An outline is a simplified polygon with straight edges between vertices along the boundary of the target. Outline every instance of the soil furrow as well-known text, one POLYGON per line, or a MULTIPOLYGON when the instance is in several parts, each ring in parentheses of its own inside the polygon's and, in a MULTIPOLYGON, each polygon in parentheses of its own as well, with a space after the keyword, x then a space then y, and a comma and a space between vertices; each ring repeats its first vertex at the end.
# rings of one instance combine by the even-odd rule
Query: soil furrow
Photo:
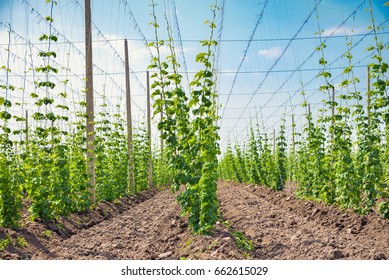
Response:
POLYGON ((222 212, 225 219, 230 219, 236 230, 242 231, 251 238, 255 245, 254 258, 263 259, 385 259, 389 257, 389 223, 374 213, 366 216, 360 216, 349 211, 342 211, 337 208, 296 199, 288 189, 283 192, 276 192, 257 186, 245 186, 241 184, 223 183, 220 188, 219 197, 222 203, 222 212), (234 208, 229 204, 223 204, 223 201, 233 201, 234 197, 241 197, 241 203, 234 208), (228 193, 222 190, 229 189, 228 193))
POLYGON ((188 227, 186 218, 180 217, 180 208, 174 195, 168 190, 154 192, 135 202, 129 203, 124 199, 120 205, 108 203, 94 211, 103 215, 96 219, 89 219, 80 214, 70 228, 60 224, 51 224, 27 223, 26 227, 19 231, 4 230, 0 229, 0 235, 8 235, 14 240, 21 236, 27 240, 28 246, 23 248, 13 245, 0 252, 0 258, 7 259, 181 259, 389 259, 389 221, 381 218, 375 212, 363 217, 349 211, 343 211, 335 207, 297 199, 294 195, 293 185, 288 185, 285 191, 277 192, 258 186, 224 182, 220 182, 218 192, 222 219, 217 223, 214 233, 210 236, 193 235, 188 227), (254 250, 246 252, 237 246, 234 235, 237 231, 242 233, 253 242, 254 250))

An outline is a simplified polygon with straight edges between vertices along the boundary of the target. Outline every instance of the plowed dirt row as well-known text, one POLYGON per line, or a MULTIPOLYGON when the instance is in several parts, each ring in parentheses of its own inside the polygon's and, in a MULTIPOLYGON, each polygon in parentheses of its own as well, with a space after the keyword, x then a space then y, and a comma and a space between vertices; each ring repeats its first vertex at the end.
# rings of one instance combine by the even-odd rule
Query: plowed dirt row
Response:
POLYGON ((21 247, 15 244, 0 252, 0 258, 45 259, 216 259, 389 259, 389 221, 381 218, 375 213, 362 217, 351 212, 347 212, 320 204, 296 199, 290 185, 284 192, 275 192, 259 186, 220 182, 218 193, 221 209, 221 220, 212 236, 193 236, 187 225, 186 219, 179 216, 180 210, 174 195, 168 190, 156 192, 142 200, 125 207, 119 211, 114 211, 104 215, 103 219, 83 224, 72 230, 61 230, 61 226, 39 225, 28 224, 27 228, 18 233, 0 229, 0 235, 8 235, 14 238, 21 235, 27 240, 29 246, 21 247), (254 250, 246 253, 235 244, 233 233, 237 231, 243 232, 247 238, 253 242, 254 250), (53 236, 41 234, 45 228, 52 228, 53 236))
POLYGON ((235 228, 242 230, 250 237, 256 247, 253 253, 253 258, 261 259, 389 259, 389 221, 381 218, 374 213, 363 217, 349 211, 343 212, 335 207, 331 207, 321 204, 299 200, 294 197, 291 186, 287 186, 286 190, 282 192, 276 192, 256 186, 248 186, 223 183, 219 195, 223 216, 230 219, 235 228))

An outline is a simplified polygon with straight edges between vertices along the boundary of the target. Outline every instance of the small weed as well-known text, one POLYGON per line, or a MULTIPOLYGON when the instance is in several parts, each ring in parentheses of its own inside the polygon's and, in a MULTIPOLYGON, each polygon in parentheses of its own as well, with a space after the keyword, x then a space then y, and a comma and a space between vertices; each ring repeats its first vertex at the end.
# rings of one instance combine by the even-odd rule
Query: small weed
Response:
POLYGON ((215 241, 212 241, 210 245, 208 247, 209 250, 216 246, 218 244, 218 240, 213 240, 215 241))
POLYGON ((235 243, 236 243, 237 247, 243 250, 244 250, 245 257, 247 257, 246 254, 251 251, 255 249, 254 248, 252 241, 247 239, 247 238, 244 234, 244 233, 233 230, 231 226, 231 222, 228 220, 226 220, 222 222, 222 225, 226 227, 231 234, 233 235, 235 243))
POLYGON ((222 225, 226 227, 231 234, 233 235, 234 239, 235 242, 238 247, 239 248, 245 251, 245 253, 246 253, 255 249, 254 248, 252 241, 247 239, 247 238, 244 234, 244 233, 233 230, 231 226, 231 222, 228 220, 226 220, 222 222, 222 225))
POLYGON ((231 222, 228 220, 226 220, 222 222, 222 226, 223 225, 228 228, 232 227, 231 226, 231 222))
POLYGON ((4 238, 6 239, 0 239, 0 250, 4 250, 10 243, 10 239, 8 238, 4 238))
POLYGON ((249 259, 251 257, 249 253, 245 251, 244 250, 243 255, 246 259, 249 259))
POLYGON ((115 201, 114 199, 112 203, 116 205, 120 205, 121 203, 122 202, 118 199, 115 199, 115 201))
POLYGON ((232 234, 234 237, 235 242, 238 247, 238 248, 242 249, 246 252, 254 250, 254 247, 252 241, 247 239, 247 237, 241 232, 236 231, 232 231, 232 234))
POLYGON ((52 231, 50 230, 47 230, 43 231, 42 235, 47 237, 51 237, 52 233, 52 231))
POLYGON ((103 209, 100 209, 101 214, 105 217, 108 215, 107 211, 103 209))
POLYGON ((22 247, 27 247, 28 245, 28 243, 26 239, 22 237, 17 237, 15 242, 17 246, 22 247))
POLYGON ((57 223, 56 226, 58 230, 63 231, 64 231, 65 233, 66 229, 63 224, 57 223))
POLYGON ((185 243, 185 246, 190 246, 192 244, 193 240, 192 239, 188 239, 185 243))

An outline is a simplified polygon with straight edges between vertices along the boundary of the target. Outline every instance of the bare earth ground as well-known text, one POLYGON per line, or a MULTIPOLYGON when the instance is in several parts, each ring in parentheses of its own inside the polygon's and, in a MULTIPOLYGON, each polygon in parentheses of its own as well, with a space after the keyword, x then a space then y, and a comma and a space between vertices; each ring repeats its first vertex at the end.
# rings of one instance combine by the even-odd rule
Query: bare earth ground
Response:
POLYGON ((154 190, 149 191, 136 198, 126 198, 114 203, 102 203, 92 211, 72 216, 56 223, 26 222, 20 230, 16 231, 0 228, 0 240, 6 238, 11 240, 10 245, 0 251, 0 259, 190 259, 389 259, 389 219, 383 219, 375 213, 363 216, 347 211, 317 203, 300 200, 293 196, 293 186, 288 186, 284 192, 276 192, 259 186, 238 184, 229 182, 220 182, 218 193, 221 209, 221 222, 217 224, 215 232, 210 236, 195 236, 191 234, 185 218, 180 217, 180 210, 174 195, 168 189, 160 191, 154 190), (253 241, 254 249, 248 253, 238 247, 232 233, 237 231, 244 233, 248 240, 253 241))

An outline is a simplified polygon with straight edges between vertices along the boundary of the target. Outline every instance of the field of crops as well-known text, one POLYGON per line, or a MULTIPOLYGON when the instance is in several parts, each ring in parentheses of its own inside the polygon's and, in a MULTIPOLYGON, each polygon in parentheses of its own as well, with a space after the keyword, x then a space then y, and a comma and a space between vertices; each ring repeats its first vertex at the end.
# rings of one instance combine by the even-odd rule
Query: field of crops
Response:
MULTIPOLYGON (((206 23, 185 22, 186 6, 173 0, 150 0, 146 5, 122 0, 109 4, 95 4, 90 1, 19 0, 0 5, 0 10, 6 20, 0 22, 0 259, 389 259, 389 54, 388 27, 389 2, 366 0, 335 6, 332 0, 298 1, 299 14, 286 19, 291 33, 282 33, 278 21, 278 33, 270 31, 272 10, 289 14, 290 4, 267 0, 256 3, 255 26, 247 41, 232 32, 239 23, 231 20, 234 3, 222 0, 208 1, 201 18, 206 23), (99 15, 105 11, 112 13, 99 21, 99 15), (263 49, 274 42, 280 45, 263 49), (334 12, 333 20, 325 17, 334 12), (197 33, 192 24, 200 25, 197 33)), ((251 4, 244 2, 240 8, 247 13, 251 4)))

